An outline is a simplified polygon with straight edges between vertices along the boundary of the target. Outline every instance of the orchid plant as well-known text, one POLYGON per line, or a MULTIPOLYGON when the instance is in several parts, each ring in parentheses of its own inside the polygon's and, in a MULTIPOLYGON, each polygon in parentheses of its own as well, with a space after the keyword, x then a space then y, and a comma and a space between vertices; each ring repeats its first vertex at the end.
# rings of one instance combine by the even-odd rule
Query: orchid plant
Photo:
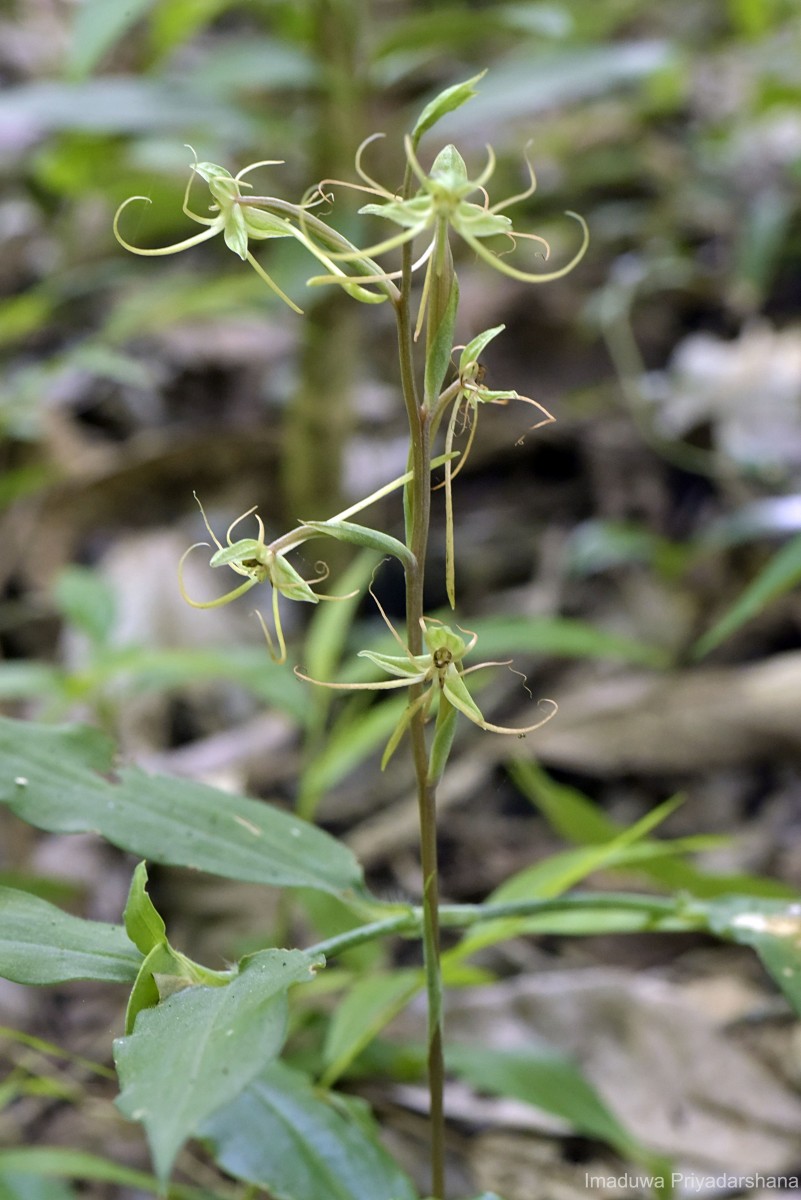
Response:
POLYGON ((519 400, 536 408, 542 416, 533 429, 554 419, 539 402, 510 390, 493 390, 484 383, 481 354, 503 325, 476 334, 461 350, 455 380, 447 382, 458 306, 458 285, 451 244, 453 234, 484 263, 515 281, 537 284, 557 280, 574 269, 586 252, 589 236, 583 217, 569 212, 582 232, 578 248, 564 265, 542 272, 518 267, 486 243, 502 238, 513 251, 521 243, 536 243, 546 260, 551 250, 541 235, 517 230, 506 210, 529 199, 537 187, 534 171, 526 158, 528 181, 522 192, 492 204, 486 190, 495 169, 495 154, 488 147, 486 167, 473 179, 457 147, 446 144, 426 171, 417 155, 420 138, 446 114, 471 98, 481 75, 447 90, 428 105, 405 140, 405 177, 399 192, 375 181, 362 165, 369 138, 356 153, 357 182, 324 179, 297 205, 274 197, 245 194, 245 175, 274 161, 255 162, 234 175, 216 164, 194 161, 183 204, 183 213, 206 229, 163 249, 141 249, 122 237, 119 219, 136 196, 122 203, 114 219, 114 233, 125 248, 139 254, 173 254, 222 234, 225 244, 295 311, 300 311, 253 256, 250 243, 292 237, 326 269, 307 280, 311 286, 336 285, 360 303, 391 303, 397 323, 400 383, 409 427, 409 471, 376 493, 326 521, 309 521, 268 544, 262 519, 256 513, 257 537, 233 539, 234 530, 255 508, 232 522, 223 545, 200 510, 215 548, 210 566, 228 566, 245 580, 214 601, 190 599, 179 568, 181 593, 196 608, 231 603, 262 583, 271 586, 275 642, 262 621, 272 656, 283 662, 287 654, 277 597, 313 604, 327 597, 314 590, 328 574, 323 565, 314 579, 304 579, 285 556, 312 537, 330 536, 395 555, 403 565, 406 583, 406 639, 387 622, 403 653, 394 655, 364 649, 359 653, 390 679, 357 684, 313 679, 296 667, 295 674, 310 684, 338 690, 408 690, 408 701, 383 753, 384 768, 408 731, 417 781, 423 878, 423 948, 429 1016, 428 1068, 432 1133, 432 1196, 444 1197, 443 1049, 435 790, 446 766, 459 713, 484 731, 523 737, 552 717, 557 705, 547 700, 537 720, 517 730, 486 720, 465 682, 473 672, 498 664, 488 662, 465 668, 462 661, 476 645, 477 636, 457 626, 455 630, 423 612, 423 584, 428 548, 433 465, 443 464, 446 501, 446 589, 452 607, 456 607, 453 484, 473 445, 479 407, 519 400), (361 215, 391 221, 401 231, 362 248, 346 239, 312 211, 342 185, 374 197, 360 209, 361 215), (403 487, 406 541, 348 519, 379 496, 403 487), (190 209, 190 188, 196 175, 208 185, 212 200, 208 217, 190 209), (444 426, 444 454, 432 460, 433 441, 444 426), (468 442, 461 456, 453 447, 459 432, 469 427, 468 442), (398 267, 382 265, 384 256, 400 252, 398 267), (426 267, 420 293, 414 292, 416 272, 426 267), (436 722, 430 740, 426 723, 436 710, 436 722), (418 345, 423 334, 422 363, 418 365, 418 345), (417 311, 413 322, 410 309, 415 294, 417 311))

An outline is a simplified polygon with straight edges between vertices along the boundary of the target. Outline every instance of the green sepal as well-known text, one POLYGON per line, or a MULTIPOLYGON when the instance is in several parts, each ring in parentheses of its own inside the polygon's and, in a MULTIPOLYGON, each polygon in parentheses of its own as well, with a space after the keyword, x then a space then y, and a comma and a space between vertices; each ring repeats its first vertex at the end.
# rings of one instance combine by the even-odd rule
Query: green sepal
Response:
POLYGON ((469 187, 472 191, 465 162, 462 156, 453 144, 448 144, 437 155, 431 167, 429 174, 431 179, 442 185, 448 192, 455 195, 469 187))
POLYGON ((483 715, 476 705, 463 680, 453 668, 446 676, 443 689, 445 695, 452 705, 479 726, 483 726, 484 722, 483 715))
POLYGON ((383 554, 389 554, 397 558, 406 566, 413 567, 415 562, 413 553, 398 539, 374 529, 343 520, 331 520, 322 522, 308 521, 303 525, 322 535, 329 536, 337 540, 376 550, 383 554))
POLYGON ((308 582, 295 570, 281 554, 276 554, 274 560, 269 569, 269 578, 274 588, 288 599, 317 604, 319 599, 308 582))
POLYGON ((416 656, 392 656, 367 650, 362 650, 357 655, 368 659, 381 669, 391 675, 399 677, 409 677, 410 683, 417 680, 420 676, 424 675, 431 663, 431 656, 427 654, 416 656))
POLYGON ((248 538, 239 540, 216 551, 210 560, 210 566, 215 567, 239 563, 244 560, 255 559, 262 561, 262 553, 265 548, 263 541, 248 538))
POLYGON ((415 148, 423 134, 430 129, 446 114, 459 108, 476 94, 475 85, 487 74, 485 70, 465 81, 447 88, 425 106, 419 117, 411 133, 412 142, 415 148))
POLYGON ((244 215, 240 206, 232 205, 226 214, 223 234, 226 245, 244 261, 247 259, 248 249, 248 234, 244 215))
POLYGON ((482 206, 463 200, 456 208, 451 217, 451 223, 457 232, 477 238, 483 238, 510 233, 513 228, 513 221, 503 214, 487 212, 482 206))
POLYGON ((464 374, 472 363, 477 362, 488 343, 505 330, 506 326, 502 324, 477 334, 463 349, 459 361, 459 371, 460 375, 464 374))
POLYGON ((390 220, 404 228, 412 228, 426 224, 430 217, 432 206, 431 196, 425 193, 404 201, 394 200, 380 204, 370 203, 361 207, 358 215, 372 215, 390 220))

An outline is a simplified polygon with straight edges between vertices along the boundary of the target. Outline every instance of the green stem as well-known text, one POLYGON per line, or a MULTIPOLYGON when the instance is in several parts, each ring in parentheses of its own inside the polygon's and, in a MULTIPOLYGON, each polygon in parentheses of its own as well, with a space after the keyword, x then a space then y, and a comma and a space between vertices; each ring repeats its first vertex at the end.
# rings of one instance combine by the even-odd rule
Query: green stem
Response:
MULTIPOLYGON (((410 737, 417 786, 423 895, 422 926, 428 1017, 428 1082, 430 1109, 429 1122, 431 1145, 431 1193, 434 1200, 443 1200, 445 1180, 444 1068, 439 920, 439 887, 437 853, 436 788, 430 783, 423 711, 419 707, 410 723, 410 737)), ((410 464, 413 476, 407 486, 407 543, 414 557, 412 564, 406 567, 406 613, 407 639, 410 655, 422 653, 422 628, 425 562, 429 535, 431 448, 429 411, 420 405, 414 368, 413 339, 410 306, 411 278, 411 247, 407 244, 403 249, 400 297, 396 305, 400 375, 410 434, 410 464)), ((409 700, 412 705, 420 698, 422 684, 410 687, 409 700)), ((403 192, 407 194, 413 182, 408 167, 403 192)))
MULTIPOLYGON (((452 929, 463 929, 497 920, 529 917, 549 913, 591 911, 636 912, 656 922, 669 918, 674 919, 676 931, 706 930, 707 924, 705 914, 676 897, 618 893, 574 893, 561 897, 470 905, 466 904, 443 905, 438 911, 441 927, 452 929)), ((426 916, 422 906, 414 906, 386 918, 363 925, 308 948, 307 953, 331 958, 368 942, 394 934, 410 937, 420 937, 426 916)))

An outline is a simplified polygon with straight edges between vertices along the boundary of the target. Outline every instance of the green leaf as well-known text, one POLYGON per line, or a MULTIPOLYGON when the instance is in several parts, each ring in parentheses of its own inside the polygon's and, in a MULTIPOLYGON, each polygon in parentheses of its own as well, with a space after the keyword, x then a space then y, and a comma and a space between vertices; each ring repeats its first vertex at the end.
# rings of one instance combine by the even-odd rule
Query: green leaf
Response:
POLYGON ((375 550, 382 554, 388 554, 397 558, 406 565, 414 564, 414 557, 409 549, 397 539, 380 531, 344 520, 330 520, 321 522, 310 521, 304 522, 305 526, 322 535, 341 541, 375 550))
POLYGON ((82 979, 93 979, 111 982, 129 983, 135 979, 141 963, 141 956, 121 926, 87 920, 66 913, 38 897, 8 887, 0 887, 0 975, 21 984, 53 984, 82 979))
POLYGON ((798 535, 777 552, 758 575, 745 589, 720 620, 697 641, 692 650, 692 658, 699 659, 717 646, 748 621, 760 614, 768 605, 794 588, 801 580, 801 535, 798 535))
POLYGON ((315 827, 272 806, 185 780, 148 775, 136 767, 126 767, 115 774, 112 743, 102 733, 88 726, 48 727, 0 718, 0 801, 35 827, 65 833, 92 830, 119 847, 155 862, 186 866, 228 878, 286 887, 312 887, 344 896, 366 896, 362 872, 352 853, 342 844, 315 827))
POLYGON ((288 988, 294 984, 309 980, 319 962, 302 952, 271 949, 242 960, 240 972, 226 987, 190 987, 171 996, 164 1002, 139 1014, 133 1035, 114 1041, 115 1060, 122 1087, 117 1103, 125 1115, 145 1125, 157 1177, 166 1182, 179 1149, 206 1118, 236 1097, 254 1078, 263 1065, 278 1054, 285 1038, 288 988))
POLYGON ((166 927, 162 918, 155 908, 146 890, 146 884, 148 878, 146 864, 142 862, 135 868, 124 913, 124 921, 127 934, 143 955, 148 955, 153 948, 166 942, 166 927))
MULTIPOLYGON (((102 1181, 163 1196, 161 1184, 154 1177, 143 1172, 114 1163, 83 1151, 60 1147, 39 1147, 35 1148, 0 1149, 0 1176, 10 1173, 19 1176, 41 1177, 46 1179, 67 1178, 102 1181)), ((173 1185, 170 1190, 170 1200, 217 1200, 214 1196, 202 1189, 183 1185, 173 1185)), ((43 1200, 60 1200, 59 1194, 53 1190, 42 1194, 43 1200)))
POLYGON ((77 9, 72 24, 72 42, 68 57, 67 70, 69 78, 74 80, 86 78, 100 60, 128 31, 134 24, 154 6, 155 0, 85 0, 77 9))
POLYGON ((323 1077, 324 1084, 329 1087, 348 1067, 356 1057, 370 1042, 415 996, 425 982, 420 970, 402 970, 389 973, 375 973, 357 981, 337 1007, 329 1024, 323 1054, 326 1070, 323 1077))
POLYGON ((433 407, 436 401, 451 364, 451 358, 455 325, 459 299, 459 291, 457 279, 453 274, 449 293, 442 317, 427 347, 424 374, 424 392, 427 403, 433 407))
POLYGON ((264 1189, 279 1200, 414 1200, 417 1195, 410 1181, 381 1146, 376 1130, 361 1104, 315 1090, 307 1077, 279 1062, 268 1067, 235 1101, 206 1121, 200 1133, 218 1165, 230 1174, 264 1189))
POLYGON ((577 619, 557 617, 528 618, 513 616, 504 616, 473 622, 479 638, 478 646, 482 655, 499 656, 521 653, 577 658, 606 658, 658 668, 669 665, 670 658, 661 647, 627 638, 577 619))
POLYGON ((603 1140, 616 1149, 623 1158, 644 1161, 649 1159, 649 1154, 618 1120, 584 1076, 576 1064, 562 1055, 521 1046, 507 1051, 471 1045, 453 1045, 445 1052, 448 1067, 479 1090, 497 1095, 510 1096, 563 1118, 579 1133, 603 1140))
POLYGON ((447 88, 426 105, 418 118, 411 135, 413 144, 415 148, 423 134, 430 129, 445 115, 460 107, 475 95, 475 85, 487 74, 485 70, 465 81, 447 88))
POLYGON ((778 985, 797 1014, 801 1015, 801 902, 788 903, 759 899, 749 896, 728 896, 703 904, 694 902, 688 907, 692 913, 705 913, 712 933, 738 943, 753 946, 766 969, 778 985))
MULTIPOLYGON (((570 842, 581 845, 597 845, 612 840, 623 831, 623 827, 610 820, 601 808, 576 789, 554 780, 535 761, 517 760, 507 765, 509 772, 515 783, 545 817, 556 832, 570 842)), ((722 874, 708 872, 679 857, 682 848, 675 842, 662 845, 669 857, 644 858, 633 864, 638 872, 646 875, 671 889, 700 897, 737 893, 790 898, 796 893, 792 887, 775 879, 745 874, 722 874)), ((690 848, 685 840, 682 844, 685 852, 690 848)))

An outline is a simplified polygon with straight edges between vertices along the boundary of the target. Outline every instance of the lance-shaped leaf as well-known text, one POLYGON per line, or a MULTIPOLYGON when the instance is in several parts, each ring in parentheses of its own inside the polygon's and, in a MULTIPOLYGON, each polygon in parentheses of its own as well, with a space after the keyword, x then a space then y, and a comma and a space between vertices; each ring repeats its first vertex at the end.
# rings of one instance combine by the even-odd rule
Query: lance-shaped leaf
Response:
POLYGON ((91 726, 45 726, 0 718, 0 801, 35 827, 61 833, 94 831, 119 847, 151 861, 185 866, 229 878, 284 887, 310 887, 348 897, 367 897, 360 866, 349 850, 323 831, 268 804, 229 794, 192 781, 149 775, 134 766, 115 771, 112 742, 91 726))
POLYGON ((225 987, 191 987, 140 1013, 133 1034, 114 1042, 115 1060, 122 1088, 117 1104, 126 1116, 145 1125, 156 1173, 163 1183, 168 1177, 178 1151, 204 1120, 238 1095, 280 1051, 285 1037, 288 989, 294 984, 310 980, 320 961, 300 951, 266 950, 243 960, 239 974, 225 987))
POLYGON ((487 74, 485 70, 465 81, 447 88, 440 93, 426 105, 416 122, 411 136, 415 147, 425 132, 431 128, 446 114, 459 108, 476 94, 475 85, 487 74))
POLYGON ((388 554, 394 556, 407 566, 414 566, 414 555, 402 542, 388 534, 362 525, 334 518, 328 521, 304 521, 304 528, 334 539, 376 550, 383 554, 388 554))
POLYGON ((413 1185, 379 1143, 377 1133, 362 1104, 314 1089, 307 1077, 279 1062, 268 1067, 239 1097, 208 1120, 200 1133, 220 1167, 228 1173, 262 1188, 282 1200, 418 1200, 413 1185))
POLYGON ((123 927, 76 917, 31 894, 7 887, 0 887, 0 976, 22 984, 44 985, 84 979, 129 983, 135 979, 143 957, 129 939, 123 927))

